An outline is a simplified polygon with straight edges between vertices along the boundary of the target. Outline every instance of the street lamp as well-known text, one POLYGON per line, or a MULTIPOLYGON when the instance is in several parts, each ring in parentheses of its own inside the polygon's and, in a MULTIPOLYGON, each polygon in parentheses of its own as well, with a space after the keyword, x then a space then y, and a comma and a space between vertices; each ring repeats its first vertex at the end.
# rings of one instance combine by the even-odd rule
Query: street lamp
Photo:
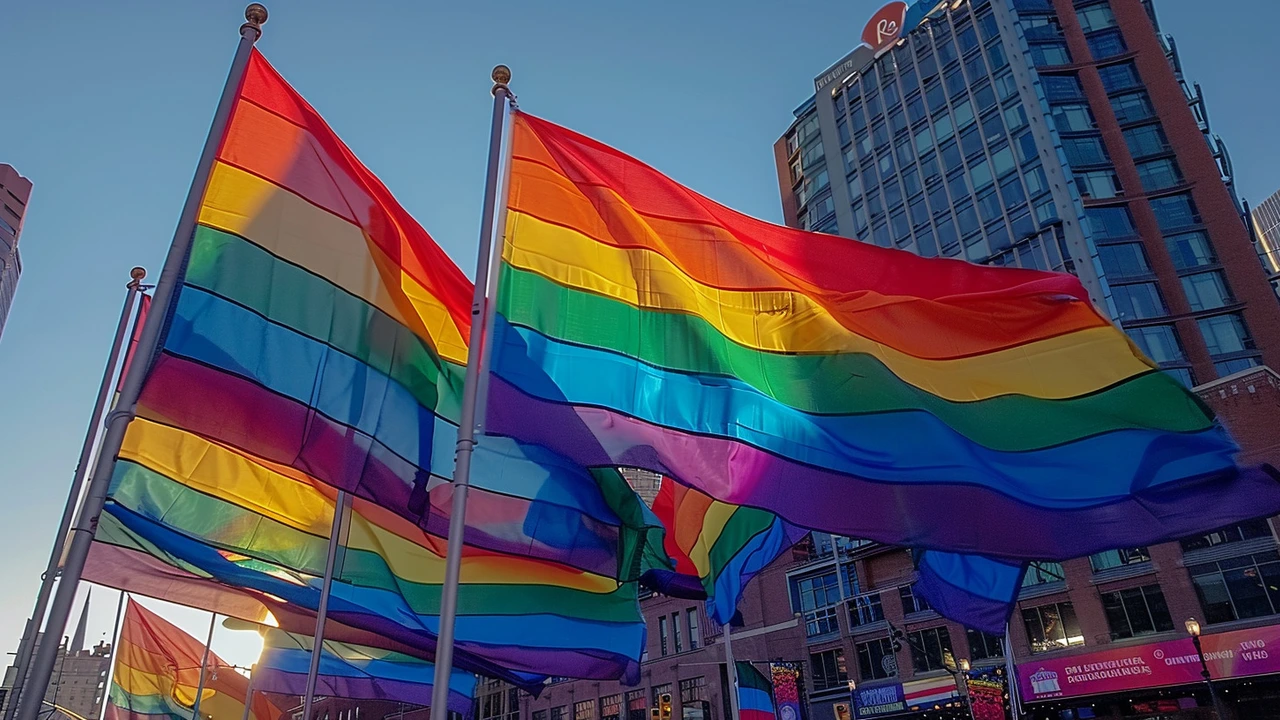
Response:
POLYGON ((1221 700, 1217 694, 1203 651, 1200 637, 1201 633, 1201 627, 1198 621, 1193 617, 1185 620, 1185 627, 1193 642, 1202 670, 1201 674, 1208 688, 1215 717, 1219 720, 1227 720, 1221 700))

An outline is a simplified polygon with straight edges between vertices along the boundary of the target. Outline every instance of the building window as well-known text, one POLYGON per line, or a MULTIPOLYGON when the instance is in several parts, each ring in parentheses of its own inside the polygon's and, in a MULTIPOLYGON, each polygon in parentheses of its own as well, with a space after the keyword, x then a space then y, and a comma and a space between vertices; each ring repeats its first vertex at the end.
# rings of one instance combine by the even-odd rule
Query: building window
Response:
POLYGON ((1128 50, 1119 29, 1114 29, 1088 36, 1087 41, 1092 57, 1097 60, 1101 60, 1123 54, 1128 50))
POLYGON ((707 694, 707 687, 705 675, 696 677, 679 680, 681 700, 681 720, 713 720, 707 694))
POLYGON ((898 587, 898 589, 904 615, 928 611, 932 609, 926 600, 913 592, 912 586, 908 585, 898 587))
POLYGON ((1110 199, 1122 194, 1122 188, 1119 180, 1114 170, 1107 169, 1077 173, 1074 176, 1077 187, 1082 197, 1096 199, 1110 199))
POLYGON ((689 634, 689 646, 691 650, 696 649, 700 646, 701 642, 700 631, 700 622, 697 608, 691 608, 686 610, 686 615, 689 634))
POLYGON ((651 699, 652 707, 660 707, 662 695, 671 695, 672 691, 672 684, 668 683, 654 686, 651 689, 651 699))
MULTIPOLYGON (((1158 363, 1181 362, 1185 360, 1184 352, 1173 326, 1169 325, 1155 325, 1137 328, 1129 328, 1125 331, 1134 341, 1146 356, 1158 363)), ((1095 563, 1094 570, 1101 569, 1095 563)))
POLYGON ((1103 3, 1093 5, 1077 10, 1077 17, 1084 32, 1089 33, 1116 27, 1116 22, 1109 4, 1103 3))
POLYGON ((1060 133, 1085 132, 1095 129, 1096 124, 1089 106, 1084 104, 1065 104, 1052 106, 1052 112, 1056 127, 1060 133))
POLYGON ((1273 551, 1192 566, 1188 568, 1208 624, 1273 615, 1280 609, 1280 557, 1273 551))
POLYGON ((659 619, 660 654, 660 655, 665 656, 669 654, 669 634, 668 621, 666 616, 661 616, 659 619))
POLYGON ((1140 242, 1098 246, 1098 254, 1105 274, 1110 278, 1132 278, 1151 274, 1152 270, 1149 265, 1145 251, 1140 242))
POLYGON ((1216 356, 1256 349, 1254 343, 1241 316, 1235 312, 1199 320, 1198 325, 1212 356, 1216 356))
POLYGON ((620 693, 602 697, 600 702, 601 706, 601 720, 621 720, 622 714, 622 700, 623 696, 620 693))
POLYGON ((1125 90, 1142 87, 1140 78, 1132 61, 1128 61, 1123 63, 1097 68, 1105 90, 1109 93, 1114 93, 1125 90))
POLYGON ((1119 123, 1124 124, 1146 120, 1154 117, 1154 109, 1145 90, 1117 95, 1111 99, 1111 105, 1114 113, 1119 123))
POLYGON ((1062 602, 1022 610, 1022 615, 1031 647, 1033 653, 1047 652, 1072 646, 1083 645, 1084 641, 1072 604, 1068 602, 1062 602))
POLYGON ((1150 200, 1150 204, 1162 231, 1169 231, 1200 223, 1200 218, 1189 194, 1184 193, 1150 200))
POLYGON ((1194 231, 1173 235, 1165 238, 1165 243, 1176 268, 1180 270, 1215 264, 1217 260, 1209 241, 1206 233, 1202 231, 1194 231))
POLYGON ((945 669, 944 656, 949 653, 954 655, 949 632, 946 627, 934 627, 908 633, 907 637, 910 645, 914 671, 918 673, 945 669))
POLYGON ((626 695, 627 713, 627 720, 648 720, 646 697, 644 689, 627 691, 626 695))
POLYGON ((837 574, 832 572, 820 576, 802 579, 796 584, 800 608, 804 615, 807 637, 814 637, 839 632, 836 607, 840 602, 841 596, 837 574))
POLYGON ((1103 164, 1111 162, 1100 136, 1092 136, 1088 137, 1062 138, 1063 147, 1069 163, 1078 166, 1103 164))
POLYGON ((1061 563, 1046 561, 1036 561, 1029 564, 1022 583, 1022 587, 1065 581, 1065 575, 1061 563))
POLYGON ((1181 185, 1184 180, 1179 167, 1173 158, 1162 158, 1137 164, 1137 170, 1142 187, 1147 192, 1153 192, 1181 185))
POLYGON ((590 699, 574 703, 574 720, 595 720, 596 710, 596 700, 590 699))
POLYGON ((1261 363, 1259 358, 1253 356, 1219 361, 1214 363, 1215 370, 1219 377, 1225 377, 1232 374, 1255 367, 1258 367, 1261 363))
POLYGON ((849 612, 850 628, 858 627, 885 619, 880 593, 876 592, 850 598, 847 604, 849 612))
POLYGON ((1096 240, 1123 239, 1136 237, 1137 233, 1134 227, 1131 213, 1128 207, 1124 205, 1115 206, 1087 208, 1085 211, 1089 226, 1096 240))
POLYGON ((557 707, 552 707, 550 711, 550 720, 565 720, 567 712, 567 706, 559 706, 557 707))
POLYGON ((1184 292, 1193 311, 1209 310, 1223 307, 1233 302, 1231 294, 1226 284, 1225 278, 1221 271, 1212 271, 1183 276, 1181 280, 1184 292))
POLYGON ((1028 45, 1034 63, 1037 68, 1042 67, 1066 65, 1071 64, 1071 58, 1065 42, 1058 41, 1054 42, 1039 42, 1028 45))
POLYGON ((1156 283, 1152 282, 1113 286, 1113 299, 1120 314, 1120 321, 1130 321, 1164 316, 1168 314, 1167 309, 1156 283))
POLYGON ((885 638, 878 638, 865 642, 856 644, 858 663, 859 676, 862 681, 867 681, 890 678, 897 675, 897 663, 893 648, 892 640, 885 638))
POLYGON ((1272 535, 1271 527, 1267 520, 1260 518, 1221 528, 1209 533, 1182 539, 1180 543, 1184 552, 1200 550, 1227 544, 1268 537, 1272 535))
POLYGON ((683 635, 682 631, 680 613, 675 613, 671 615, 671 625, 673 630, 674 646, 674 650, 677 654, 683 651, 683 635))
POLYGON ((1125 130, 1123 132, 1127 147, 1134 158, 1140 158, 1165 152, 1171 149, 1168 140, 1159 122, 1125 130))
POLYGON ((548 715, 548 711, 544 709, 545 710, 534 710, 532 713, 532 720, 547 720, 548 715))
POLYGON ((1162 632, 1173 631, 1173 623, 1164 597, 1159 585, 1152 584, 1138 588, 1131 588, 1115 592, 1102 593, 1101 597, 1104 611, 1110 628, 1111 639, 1115 640, 1162 632))
POLYGON ((1041 76, 1041 82, 1047 98, 1050 103, 1074 100, 1081 100, 1086 99, 1077 76, 1071 73, 1070 75, 1047 75, 1041 76))
POLYGON ((848 675, 843 650, 839 648, 810 655, 815 692, 848 685, 848 675))
POLYGON ((1064 34, 1057 18, 1051 15, 1035 15, 1022 18, 1022 26, 1026 37, 1029 41, 1056 40, 1063 38, 1064 34))
POLYGON ((969 647, 969 655, 972 661, 986 660, 1004 657, 1004 651, 1003 636, 993 635, 973 629, 965 629, 969 647))

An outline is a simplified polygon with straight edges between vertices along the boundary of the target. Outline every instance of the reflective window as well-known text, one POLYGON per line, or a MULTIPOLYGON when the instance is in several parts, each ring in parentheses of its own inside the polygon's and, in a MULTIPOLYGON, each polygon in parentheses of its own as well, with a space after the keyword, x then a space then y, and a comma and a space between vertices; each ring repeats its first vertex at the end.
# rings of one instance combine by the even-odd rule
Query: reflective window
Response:
POLYGON ((1063 138, 1062 142, 1068 161, 1073 165, 1095 165, 1111 162, 1100 136, 1090 137, 1081 137, 1063 138))
POLYGON ((1119 180, 1114 170, 1108 169, 1075 173, 1074 178, 1079 191, 1083 198, 1103 199, 1113 198, 1122 192, 1119 180))
POLYGON ((1161 230, 1168 231, 1181 228, 1199 223, 1200 219, 1189 194, 1185 193, 1149 200, 1151 207, 1155 214, 1161 230))
POLYGON ((838 648, 819 653, 811 654, 811 667, 815 691, 842 687, 848 685, 848 674, 844 656, 843 649, 838 648))
POLYGON ((1165 238, 1165 242, 1175 266, 1179 269, 1186 269, 1213 264, 1217 262, 1215 254, 1210 244, 1206 233, 1202 231, 1193 231, 1169 236, 1165 238))
POLYGON ((1128 50, 1120 30, 1114 29, 1088 36, 1087 41, 1092 57, 1097 60, 1101 60, 1123 54, 1128 50))
POLYGON ((993 177, 986 158, 979 158, 971 165, 969 169, 971 181, 975 189, 981 189, 993 182, 993 177))
POLYGON ((1233 301, 1224 276, 1222 272, 1218 270, 1183 276, 1181 280, 1184 291, 1193 311, 1211 310, 1225 306, 1233 301))
POLYGON ((885 636, 855 645, 858 658, 858 667, 860 680, 867 681, 890 678, 897 676, 897 663, 890 639, 885 636))
POLYGON ((1138 163, 1136 167, 1143 189, 1148 192, 1153 192, 1177 186, 1183 183, 1183 176, 1174 158, 1162 158, 1150 161, 1138 163))
POLYGON ((1140 242, 1098 246, 1098 255, 1104 270, 1109 279, 1132 278, 1136 276, 1148 275, 1152 272, 1144 249, 1140 242))
POLYGON ((1172 325, 1155 325, 1138 328, 1130 328, 1125 331, 1146 356, 1157 363, 1176 362, 1181 362, 1186 359, 1175 329, 1172 325))
POLYGON ((1052 103, 1071 100, 1084 99, 1084 93, 1076 75, 1045 75, 1040 77, 1047 99, 1052 103))
POLYGON ((1188 568, 1208 624, 1273 615, 1280 611, 1280 557, 1273 551, 1192 566, 1188 568))
POLYGON ((947 669, 944 658, 949 654, 954 656, 948 629, 944 627, 934 627, 908 633, 914 671, 918 673, 947 669))
POLYGON ((1118 121, 1123 124, 1145 120, 1154 117, 1154 110, 1146 91, 1138 91, 1115 96, 1111 100, 1111 104, 1118 121))
POLYGON ((1116 27, 1116 22, 1109 4, 1102 3, 1077 10, 1077 17, 1084 32, 1089 33, 1110 28, 1116 27))
POLYGON ((1098 69, 1104 87, 1108 93, 1112 93, 1143 86, 1133 61, 1128 61, 1121 63, 1102 67, 1098 69))
POLYGON ((1090 562, 1094 572, 1099 572, 1116 567, 1120 567, 1150 562, 1151 558, 1147 547, 1135 547, 1110 550, 1090 555, 1090 562))
POLYGON ((1248 332, 1242 317, 1236 313, 1227 314, 1199 320, 1197 322, 1211 355, 1221 355, 1255 349, 1254 342, 1248 332))
POLYGON ((970 659, 975 661, 1002 658, 1004 657, 1003 636, 989 634, 978 630, 966 629, 966 633, 970 650, 970 659))
POLYGON ((1167 152, 1170 148, 1168 140, 1160 124, 1156 123, 1125 130, 1123 134, 1130 153, 1136 158, 1167 152))
POLYGON ((1162 632, 1173 631, 1173 622, 1160 586, 1153 584, 1145 586, 1101 594, 1103 609, 1109 625, 1111 638, 1115 640, 1162 632))
POLYGON ((1087 104, 1064 104, 1051 107, 1056 127, 1060 133, 1083 132, 1094 130, 1096 126, 1091 110, 1087 104))
POLYGON ((1134 237, 1137 233, 1134 227, 1132 216, 1127 205, 1118 206, 1086 208, 1085 212, 1090 228, 1096 239, 1102 240, 1134 237))
POLYGON ((1167 309, 1155 282, 1149 282, 1124 285, 1112 285, 1113 298, 1122 322, 1158 317, 1167 315, 1167 309))
POLYGON ((1071 58, 1065 42, 1037 42, 1029 46, 1030 52, 1035 67, 1044 67, 1066 65, 1072 63, 1071 58))
POLYGON ((1012 150, 1007 146, 997 149, 993 149, 991 154, 993 170, 997 177, 1002 177, 1015 169, 1016 165, 1012 150))

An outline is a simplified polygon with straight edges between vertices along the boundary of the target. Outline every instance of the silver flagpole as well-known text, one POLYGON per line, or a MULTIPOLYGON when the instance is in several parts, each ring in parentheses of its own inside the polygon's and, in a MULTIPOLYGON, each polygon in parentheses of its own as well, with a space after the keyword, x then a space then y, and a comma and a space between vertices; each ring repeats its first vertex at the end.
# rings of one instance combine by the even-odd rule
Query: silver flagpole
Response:
POLYGON ((724 625, 724 638, 725 656, 728 669, 728 676, 731 686, 729 691, 731 714, 731 720, 740 720, 740 711, 738 691, 739 685, 739 680, 735 661, 732 649, 731 634, 731 625, 724 625))
POLYGON ((114 678, 116 661, 118 657, 118 642, 121 629, 121 621, 128 593, 121 591, 117 607, 110 649, 111 655, 111 661, 105 683, 100 718, 105 719, 106 712, 109 701, 110 688, 114 678))
MULTIPOLYGON (((239 43, 161 273, 152 298, 152 306, 143 327, 133 362, 126 373, 116 409, 107 415, 105 434, 88 485, 88 489, 74 531, 59 585, 51 606, 46 632, 58 637, 64 631, 104 503, 118 453, 129 421, 134 415, 143 380, 151 365, 174 292, 179 282, 194 232, 198 213, 213 165, 217 149, 228 123, 254 44, 261 35, 261 25, 267 21, 267 10, 261 5, 253 2, 245 10, 246 23, 241 26, 239 43)), ((51 679, 57 655, 58 643, 42 643, 32 665, 28 684, 35 692, 26 692, 20 703, 17 720, 37 720, 44 693, 51 679)))
POLYGON ((489 308, 486 294, 495 225, 506 122, 511 94, 507 84, 511 76, 509 68, 499 64, 491 73, 494 98, 487 170, 468 347, 468 359, 456 450, 451 515, 447 541, 446 570, 441 600, 441 608, 435 660, 435 671, 429 720, 446 720, 450 678, 452 673, 457 598, 462 550, 465 531, 465 517, 470 468, 477 425, 483 422, 483 407, 478 407, 479 388, 485 377, 484 327, 488 320, 489 308))
POLYGON ((112 382, 122 357, 129 325, 132 319, 134 305, 141 291, 146 272, 141 266, 131 269, 131 280, 127 285, 127 294, 79 458, 47 565, 41 581, 35 605, 19 647, 14 665, 16 672, 3 720, 12 720, 18 704, 33 652, 35 637, 43 622, 71 525, 78 507, 87 470, 92 461, 97 439, 112 392, 112 382))
POLYGON ((323 649, 323 637, 338 551, 342 541, 342 530, 348 504, 348 494, 344 491, 339 491, 336 499, 324 575, 322 583, 309 669, 305 689, 302 720, 310 720, 319 667, 323 649))
POLYGON ((1018 679, 1016 675, 1016 666, 1014 658, 1010 624, 1006 622, 1006 632, 1004 637, 1006 666, 1006 679, 1010 700, 1010 707, 1011 715, 1014 720, 1019 720, 1023 715, 1021 707, 1020 688, 1018 679))
POLYGON ((203 690, 205 685, 206 671, 208 660, 211 650, 211 644, 216 623, 217 613, 212 613, 211 617, 209 629, 205 647, 202 657, 198 683, 192 709, 192 714, 193 720, 200 720, 200 716, 199 711, 202 699, 203 690))
MULTIPOLYGON (((251 713, 251 703, 254 691, 254 681, 255 677, 254 672, 256 669, 256 664, 250 667, 247 690, 244 702, 244 708, 241 720, 249 720, 251 713)), ((260 718, 257 720, 270 720, 266 718, 260 718)))

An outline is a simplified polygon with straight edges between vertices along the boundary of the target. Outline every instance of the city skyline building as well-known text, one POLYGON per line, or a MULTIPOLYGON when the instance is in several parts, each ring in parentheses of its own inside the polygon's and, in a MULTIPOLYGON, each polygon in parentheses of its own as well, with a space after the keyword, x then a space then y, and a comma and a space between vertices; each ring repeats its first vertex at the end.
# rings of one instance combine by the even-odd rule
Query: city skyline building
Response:
MULTIPOLYGON (((71 635, 62 639, 51 682, 45 692, 45 705, 50 711, 46 720, 78 720, 82 718, 93 720, 99 717, 107 693, 106 682, 113 656, 111 643, 100 642, 92 648, 85 647, 90 597, 86 597, 79 620, 71 635)), ((5 711, 13 700, 11 693, 17 674, 16 667, 11 665, 6 668, 0 692, 0 711, 5 711)), ((38 633, 35 642, 37 648, 46 637, 44 633, 38 633)))
POLYGON ((1096 305, 1118 322, 1149 357, 1190 387, 1264 363, 1280 364, 1280 307, 1259 266, 1231 179, 1231 159, 1222 140, 1211 132, 1202 89, 1185 81, 1175 42, 1161 32, 1149 0, 926 0, 910 5, 891 2, 872 17, 857 48, 814 78, 814 95, 794 111, 795 120, 774 146, 786 224, 911 251, 987 264, 1067 271, 1079 276, 1096 305))
POLYGON ((1256 249, 1270 283, 1280 300, 1280 189, 1251 210, 1251 220, 1253 224, 1256 249))
POLYGON ((0 163, 0 231, 0 336, 2 336, 4 327, 13 302, 22 269, 21 258, 18 245, 27 206, 32 189, 32 182, 18 173, 11 165, 0 163))

